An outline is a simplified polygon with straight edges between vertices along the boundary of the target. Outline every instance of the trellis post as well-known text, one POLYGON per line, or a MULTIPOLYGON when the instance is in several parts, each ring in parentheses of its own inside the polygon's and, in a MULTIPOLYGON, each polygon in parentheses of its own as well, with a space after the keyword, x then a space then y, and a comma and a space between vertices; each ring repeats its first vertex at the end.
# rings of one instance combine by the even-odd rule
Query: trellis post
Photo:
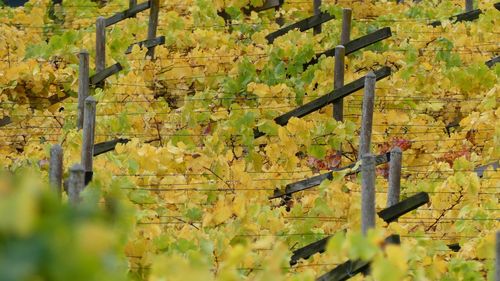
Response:
POLYGON ((374 155, 368 153, 362 155, 362 184, 361 195, 362 199, 361 210, 362 216, 361 220, 362 224, 362 233, 366 236, 367 231, 375 226, 375 159, 374 155))
MULTIPOLYGON (((156 37, 157 28, 158 24, 159 8, 159 0, 151 0, 150 13, 148 29, 148 35, 147 39, 150 40, 155 39, 156 37)), ((149 47, 146 56, 148 56, 152 59, 154 59, 155 53, 155 47, 153 46, 154 47, 149 47)))
POLYGON ((402 151, 399 147, 395 147, 390 151, 389 172, 389 176, 388 180, 389 184, 388 186, 387 203, 387 208, 398 203, 400 198, 400 189, 402 157, 402 151))
POLYGON ((342 11, 342 26, 341 33, 340 44, 345 46, 350 40, 351 23, 352 19, 352 10, 348 8, 344 8, 342 11))
MULTIPOLYGON (((344 87, 344 80, 345 58, 345 47, 341 45, 335 46, 334 78, 334 89, 338 89, 344 87)), ((343 99, 339 99, 339 100, 333 103, 333 116, 336 121, 343 122, 343 99)), ((342 154, 342 149, 341 144, 337 151, 337 155, 341 158, 342 154)))
POLYGON ((63 152, 62 147, 58 144, 56 144, 51 147, 50 152, 49 175, 49 182, 51 187, 56 194, 59 199, 61 197, 62 187, 63 162, 63 152))
MULTIPOLYGON (((321 8, 321 0, 313 0, 313 9, 314 15, 317 15, 321 13, 320 6, 321 8)), ((320 25, 313 27, 313 34, 316 35, 321 33, 322 32, 322 28, 321 25, 320 25)))
MULTIPOLYGON (((334 76, 334 89, 338 89, 344 87, 344 77, 345 55, 345 47, 341 45, 335 47, 335 53, 334 76)), ((343 99, 340 99, 333 104, 333 115, 335 120, 342 122, 343 120, 343 99)))
POLYGON ((79 54, 79 79, 78 84, 79 82, 78 89, 78 106, 77 129, 83 129, 84 111, 84 106, 85 100, 89 95, 89 53, 85 50, 81 50, 79 54))
POLYGON ((362 110, 361 131, 360 135, 359 150, 358 158, 365 154, 370 153, 371 141, 373 118, 374 100, 375 90, 376 76, 373 72, 369 72, 365 78, 364 92, 362 110))
MULTIPOLYGON (((96 74, 97 74, 104 70, 106 66, 106 49, 105 45, 106 39, 106 34, 105 29, 106 27, 105 18, 101 16, 97 18, 96 23, 96 55, 95 60, 96 74)), ((99 83, 98 87, 102 88, 104 82, 100 82, 102 83, 99 83)))
POLYGON ((85 172, 85 185, 91 180, 93 173, 93 165, 94 143, 95 133, 96 105, 96 101, 91 95, 85 101, 85 109, 83 129, 82 152, 81 159, 81 163, 85 172))
POLYGON ((465 11, 468 12, 472 11, 474 8, 473 9, 474 1, 472 0, 465 0, 465 11))
POLYGON ((72 205, 76 205, 81 202, 80 193, 84 187, 84 168, 79 164, 74 164, 70 169, 69 179, 68 186, 68 191, 69 203, 72 205))

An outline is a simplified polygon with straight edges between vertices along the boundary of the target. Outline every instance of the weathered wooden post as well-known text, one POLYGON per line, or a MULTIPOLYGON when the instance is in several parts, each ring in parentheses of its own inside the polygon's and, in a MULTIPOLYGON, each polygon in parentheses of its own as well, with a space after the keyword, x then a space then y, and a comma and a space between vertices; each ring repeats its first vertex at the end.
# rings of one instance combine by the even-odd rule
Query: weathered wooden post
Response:
POLYGON ((376 76, 373 72, 369 72, 365 78, 364 92, 362 110, 361 132, 360 134, 359 151, 358 158, 360 159, 362 155, 370 153, 373 116, 374 102, 375 88, 376 76))
POLYGON ((359 158, 362 158, 362 188, 361 192, 362 198, 362 229, 363 235, 367 233, 368 229, 375 226, 375 157, 370 153, 371 137, 373 117, 374 95, 376 76, 372 71, 366 75, 365 80, 362 114, 362 124, 360 140, 359 158))
MULTIPOLYGON (((313 0, 313 9, 314 15, 317 15, 321 13, 320 6, 321 8, 321 0, 313 0)), ((313 34, 316 35, 321 33, 322 32, 322 28, 321 25, 320 25, 313 27, 313 34)))
MULTIPOLYGON (((334 89, 338 89, 344 87, 344 81, 345 59, 345 47, 341 45, 335 46, 334 78, 334 89)), ((339 99, 339 100, 333 103, 333 116, 336 121, 343 122, 343 99, 339 99)), ((341 144, 337 151, 337 154, 341 160, 342 154, 342 148, 341 144)))
POLYGON ((76 205, 81 202, 80 193, 84 187, 84 170, 81 164, 75 164, 70 168, 70 172, 68 184, 68 191, 69 203, 72 205, 76 205))
POLYGON ((340 44, 345 46, 350 40, 351 23, 352 19, 352 10, 347 8, 343 8, 342 26, 341 33, 340 44))
MULTIPOLYGON (((105 29, 106 27, 105 18, 101 16, 97 18, 96 23, 96 53, 95 62, 96 70, 96 74, 104 70, 106 66, 106 48, 105 44, 106 40, 106 33, 105 29)), ((104 84, 103 82, 96 86, 103 88, 104 84)))
POLYGON ((362 161, 361 165, 362 173, 362 186, 361 192, 362 202, 361 206, 362 218, 362 233, 366 235, 368 229, 375 227, 375 155, 369 154, 362 154, 362 161))
POLYGON ((280 27, 284 25, 284 19, 280 12, 280 8, 284 1, 285 0, 280 0, 281 4, 276 7, 275 8, 275 13, 279 13, 279 15, 276 19, 275 21, 280 27))
POLYGON ((389 176, 388 180, 389 184, 388 186, 387 203, 387 207, 391 206, 398 203, 400 198, 400 183, 401 179, 402 157, 402 151, 399 147, 395 147, 390 151, 389 172, 389 176))
MULTIPOLYGON (((155 39, 156 37, 157 28, 158 24, 159 8, 159 0, 151 0, 150 13, 148 29, 148 35, 147 39, 150 40, 155 39)), ((154 47, 149 47, 146 56, 148 56, 152 59, 154 59, 155 53, 155 47, 153 46, 154 47)))
POLYGON ((137 5, 137 0, 129 0, 129 9, 131 9, 137 5))
POLYGON ((63 152, 62 147, 58 144, 56 144, 51 147, 50 152, 49 175, 49 182, 51 187, 60 199, 62 190, 62 185, 63 163, 63 152))
POLYGON ((52 0, 52 4, 49 6, 48 15, 50 19, 57 23, 63 23, 64 19, 62 18, 58 18, 57 16, 60 12, 62 8, 62 0, 52 0))
MULTIPOLYGON (((351 23, 352 15, 352 9, 345 8, 341 11, 343 12, 342 19, 342 24, 340 42, 342 46, 345 46, 350 40, 351 23)), ((344 85, 345 58, 345 47, 344 50, 338 55, 342 57, 342 73, 340 73, 340 65, 336 67, 339 67, 335 71, 335 73, 339 72, 339 77, 334 81, 334 85, 344 85), (340 74, 342 76, 340 79, 340 74)), ((343 121, 343 100, 341 100, 335 108, 334 104, 334 117, 337 116, 336 120, 343 121), (335 115, 335 112, 338 112, 338 115, 335 115)), ((336 57, 335 59, 337 62, 337 49, 335 53, 336 57)), ((340 149, 339 153, 341 154, 342 152, 340 149)), ((333 86, 336 88, 338 86, 333 86)))
POLYGON ((84 104, 85 100, 89 95, 89 53, 85 50, 81 50, 79 54, 79 79, 78 84, 79 82, 78 89, 78 106, 77 129, 83 129, 84 109, 84 104))
POLYGON ((93 173, 93 165, 94 143, 95 130, 96 108, 96 100, 90 95, 85 101, 85 109, 83 129, 82 150, 81 163, 85 172, 85 185, 91 180, 93 173))
POLYGON ((472 11, 474 9, 473 5, 474 7, 474 0, 465 0, 465 11, 468 12, 472 11))
MULTIPOLYGON (((345 55, 345 47, 341 45, 335 47, 335 53, 334 76, 334 89, 338 89, 344 87, 344 77, 345 55)), ((333 116, 336 121, 343 121, 343 98, 333 103, 333 116)))

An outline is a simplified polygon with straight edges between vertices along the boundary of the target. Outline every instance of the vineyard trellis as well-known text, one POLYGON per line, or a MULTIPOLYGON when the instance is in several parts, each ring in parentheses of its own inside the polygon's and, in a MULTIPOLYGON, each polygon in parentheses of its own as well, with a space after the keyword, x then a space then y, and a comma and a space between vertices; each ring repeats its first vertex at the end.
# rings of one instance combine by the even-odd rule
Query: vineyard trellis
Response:
MULTIPOLYGON (((400 195, 399 186, 401 167, 392 169, 393 165, 397 165, 396 151, 366 158, 366 154, 370 152, 372 122, 369 117, 373 117, 373 100, 370 112, 365 113, 371 106, 363 105, 362 132, 363 140, 360 144, 358 159, 364 158, 360 165, 353 163, 343 168, 334 168, 330 172, 286 185, 285 191, 276 190, 271 199, 284 197, 285 201, 290 199, 290 195, 318 185, 326 179, 332 179, 335 172, 349 170, 345 175, 354 174, 364 169, 363 178, 368 182, 363 185, 362 192, 370 185, 372 192, 366 201, 370 203, 371 215, 375 216, 374 210, 375 191, 374 187, 375 165, 389 163, 391 168, 389 173, 390 193, 387 208, 377 213, 381 218, 388 223, 413 210, 429 202, 429 195, 425 193, 418 193, 398 203, 400 195), (373 162, 367 165, 367 159, 373 162), (372 177, 366 179, 370 172, 372 177)), ((78 126, 83 129, 82 165, 76 164, 70 168, 67 190, 70 202, 76 205, 81 199, 78 195, 92 178, 93 168, 92 161, 93 157, 112 150, 120 143, 127 143, 129 139, 121 138, 101 143, 94 144, 96 102, 88 93, 91 85, 103 88, 102 81, 123 69, 119 63, 105 69, 104 38, 106 32, 102 32, 101 40, 97 40, 96 50, 103 50, 96 53, 96 74, 88 78, 88 54, 84 50, 80 54, 80 66, 78 110, 78 126), (83 100, 85 106, 80 106, 83 100)), ((301 118, 332 103, 337 103, 344 98, 361 89, 366 89, 363 103, 367 101, 366 97, 367 93, 373 96, 375 91, 375 80, 380 80, 391 75, 390 67, 384 67, 343 86, 343 77, 336 79, 338 83, 333 91, 302 106, 296 108, 274 119, 276 124, 285 126, 292 117, 301 118)), ((130 9, 108 19, 100 18, 97 25, 105 27, 135 15, 140 12, 150 8, 151 12, 148 39, 134 44, 148 48, 148 56, 154 60, 154 47, 165 43, 165 36, 156 37, 159 6, 159 1, 149 1, 136 6, 131 4, 130 9)), ((316 280, 345 280, 357 273, 366 272, 370 262, 364 261, 347 261, 316 280)), ((319 12, 316 8, 314 16, 298 23, 286 27, 268 35, 268 40, 271 44, 277 37, 297 27, 301 31, 313 28, 315 33, 319 33, 321 24, 334 18, 319 12)), ((351 41, 344 41, 344 51, 347 55, 391 36, 391 28, 385 28, 351 41)), ((57 193, 61 193, 62 161, 62 153, 60 145, 54 145, 51 150, 50 181, 57 193)), ((324 251, 330 236, 293 252, 291 264, 295 264, 301 258, 306 259, 315 253, 324 251)), ((342 48, 339 46, 315 56, 318 60, 308 63, 305 67, 317 63, 322 55, 342 58, 342 48)), ((498 170, 498 161, 473 170, 480 176, 490 167, 498 170)), ((479 13, 469 17, 455 16, 457 21, 477 19, 482 11, 474 10, 467 13, 479 13)), ((386 239, 386 243, 398 243, 399 237, 391 236, 386 239)), ((264 132, 254 129, 254 138, 262 137, 264 132)), ((9 117, 4 117, 0 124, 7 125, 11 121, 9 117)), ((489 67, 499 61, 497 57, 486 63, 489 67)), ((375 220, 371 220, 365 230, 373 226, 375 220)), ((461 247, 449 244, 450 249, 454 250, 461 247)), ((127 53, 131 52, 133 46, 129 46, 127 53)), ((277 8, 275 3, 268 8, 277 8)), ((346 19, 351 13, 344 13, 346 19)), ((341 63, 336 69, 343 67, 341 63)), ((105 28, 96 28, 101 31, 105 28)))

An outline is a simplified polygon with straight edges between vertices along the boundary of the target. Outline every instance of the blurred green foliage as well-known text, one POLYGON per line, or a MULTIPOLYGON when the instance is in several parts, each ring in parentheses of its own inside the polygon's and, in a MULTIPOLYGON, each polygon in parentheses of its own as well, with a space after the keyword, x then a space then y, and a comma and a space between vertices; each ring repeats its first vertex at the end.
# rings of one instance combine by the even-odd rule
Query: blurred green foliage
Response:
POLYGON ((124 251, 126 237, 122 237, 129 223, 119 220, 127 210, 111 197, 99 202, 100 193, 98 187, 92 186, 86 191, 84 203, 78 206, 72 206, 60 202, 55 194, 46 184, 40 183, 41 172, 23 168, 13 173, 0 173, 0 281, 46 280, 83 280, 126 280, 128 267, 124 251))

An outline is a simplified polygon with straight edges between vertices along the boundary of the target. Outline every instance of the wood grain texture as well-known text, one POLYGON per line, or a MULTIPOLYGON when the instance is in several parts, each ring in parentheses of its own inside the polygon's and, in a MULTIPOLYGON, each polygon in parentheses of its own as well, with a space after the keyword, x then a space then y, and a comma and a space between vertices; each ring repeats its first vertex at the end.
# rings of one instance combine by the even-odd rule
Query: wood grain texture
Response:
POLYGON ((50 152, 49 175, 49 182, 53 192, 58 196, 56 197, 61 198, 62 190, 62 186, 63 164, 63 150, 60 144, 56 144, 51 147, 50 152))
POLYGON ((361 224, 362 232, 365 236, 367 234, 368 230, 375 227, 375 181, 376 177, 375 172, 375 156, 369 153, 362 155, 362 167, 361 171, 362 173, 361 196, 361 224))
POLYGON ((81 159, 81 163, 83 167, 86 172, 93 172, 93 165, 94 143, 95 130, 96 110, 96 101, 93 96, 88 96, 85 101, 85 112, 83 126, 83 130, 81 159))
POLYGON ((95 57, 95 61, 96 73, 98 73, 104 70, 105 69, 106 61, 106 49, 105 45, 106 41, 106 33, 105 31, 106 27, 105 23, 106 19, 102 16, 97 18, 96 23, 96 38, 95 57))
POLYGON ((78 164, 74 164, 70 169, 69 172, 68 191, 67 189, 69 202, 72 205, 76 205, 80 203, 81 201, 80 193, 84 188, 84 170, 82 165, 78 164))
POLYGON ((352 17, 352 10, 345 7, 342 11, 342 24, 340 42, 341 45, 345 45, 350 42, 350 36, 352 17))
POLYGON ((361 126, 358 156, 358 159, 361 159, 363 155, 367 154, 371 152, 371 140, 373 121, 374 104, 375 96, 375 83, 377 79, 376 73, 370 72, 365 76, 364 85, 364 92, 362 104, 362 113, 361 126))
POLYGON ((389 169, 388 184, 387 203, 387 207, 393 206, 399 202, 400 194, 401 171, 402 165, 402 150, 398 147, 396 147, 391 150, 390 155, 389 169))

